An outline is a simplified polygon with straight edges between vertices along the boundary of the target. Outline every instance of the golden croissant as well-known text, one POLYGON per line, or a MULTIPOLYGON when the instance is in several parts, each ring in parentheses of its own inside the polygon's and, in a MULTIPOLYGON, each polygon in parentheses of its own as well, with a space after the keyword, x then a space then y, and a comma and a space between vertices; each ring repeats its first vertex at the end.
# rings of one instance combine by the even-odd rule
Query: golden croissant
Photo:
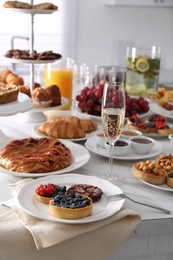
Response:
POLYGON ((76 127, 82 128, 86 133, 91 132, 97 130, 98 125, 94 122, 88 119, 80 119, 77 117, 73 116, 69 117, 71 116, 65 116, 67 117, 58 118, 56 119, 63 120, 64 120, 72 124, 76 127))
POLYGON ((54 138, 69 139, 81 138, 85 137, 85 133, 82 128, 73 125, 73 124, 62 119, 57 119, 52 121, 51 121, 43 124, 38 127, 38 131, 41 133, 45 134, 50 137, 54 138))

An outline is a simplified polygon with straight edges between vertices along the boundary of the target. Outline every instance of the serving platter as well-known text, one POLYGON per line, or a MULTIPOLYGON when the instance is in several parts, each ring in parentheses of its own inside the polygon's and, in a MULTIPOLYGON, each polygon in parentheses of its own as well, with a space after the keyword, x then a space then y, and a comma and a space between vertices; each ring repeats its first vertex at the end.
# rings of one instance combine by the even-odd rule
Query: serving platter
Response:
POLYGON ((173 110, 171 111, 165 109, 158 104, 156 103, 158 102, 154 102, 150 104, 150 108, 152 112, 163 115, 164 116, 169 119, 173 119, 173 110))
MULTIPOLYGON (((163 147, 161 143, 157 141, 156 140, 153 148, 149 153, 145 154, 138 154, 134 152, 130 147, 130 149, 129 153, 123 156, 113 156, 114 159, 127 161, 130 160, 138 160, 150 158, 154 157, 158 155, 163 151, 163 147)), ((89 137, 85 143, 86 148, 92 152, 98 155, 109 158, 109 154, 107 153, 106 149, 102 147, 96 142, 96 138, 94 137, 89 137)))
MULTIPOLYGON (((89 133, 86 133, 85 137, 81 138, 77 138, 63 139, 61 140, 68 140, 76 142, 84 141, 88 139, 88 138, 96 135, 96 134, 100 133, 100 129, 98 125, 98 129, 89 133)), ((33 127, 34 134, 35 133, 40 136, 43 137, 48 137, 46 134, 42 134, 42 133, 38 131, 38 126, 39 128, 40 124, 33 127)))
POLYGON ((61 105, 57 106, 48 107, 44 108, 36 108, 32 106, 32 109, 29 109, 31 110, 25 113, 21 114, 18 115, 18 119, 21 121, 29 123, 32 122, 36 123, 38 122, 42 122, 47 120, 47 118, 44 114, 45 111, 48 111, 56 109, 61 108, 67 104, 68 104, 68 99, 64 97, 61 97, 61 105))
POLYGON ((104 179, 98 178, 99 177, 81 175, 76 173, 65 175, 49 176, 42 178, 37 179, 26 185, 22 188, 17 198, 21 207, 28 213, 34 217, 42 219, 61 223, 70 224, 80 224, 89 223, 97 221, 108 218, 116 213, 122 208, 124 203, 124 199, 117 201, 110 201, 107 197, 115 194, 122 193, 121 189, 115 185, 104 179), (41 184, 46 184, 49 183, 57 183, 60 185, 65 185, 67 188, 73 184, 88 184, 102 188, 103 194, 100 200, 94 203, 92 215, 87 217, 73 220, 63 219, 58 218, 51 216, 48 212, 48 205, 42 203, 38 200, 34 194, 34 190, 41 184))
POLYGON ((140 180, 141 182, 151 187, 161 190, 165 191, 169 191, 173 192, 173 188, 169 187, 166 183, 161 185, 156 185, 146 182, 142 180, 140 180))
POLYGON ((59 11, 55 9, 31 9, 15 8, 5 8, 2 10, 11 12, 15 13, 28 14, 32 15, 39 14, 51 14, 56 11, 59 11))
MULTIPOLYGON (((87 149, 81 145, 74 143, 70 141, 65 140, 61 140, 71 151, 73 160, 71 165, 61 170, 51 172, 35 173, 30 173, 18 172, 10 171, 0 166, 0 172, 3 173, 14 176, 21 177, 30 177, 35 178, 40 177, 53 175, 65 173, 73 171, 81 167, 86 164, 89 160, 90 159, 90 155, 87 149)), ((4 147, 5 145, 6 144, 10 142, 9 138, 6 142, 7 143, 0 143, 0 149, 4 147)))
POLYGON ((19 93, 18 97, 16 101, 0 105, 0 116, 8 116, 13 115, 19 113, 23 113, 27 111, 32 109, 33 105, 33 104, 30 98, 26 95, 22 93, 19 93))

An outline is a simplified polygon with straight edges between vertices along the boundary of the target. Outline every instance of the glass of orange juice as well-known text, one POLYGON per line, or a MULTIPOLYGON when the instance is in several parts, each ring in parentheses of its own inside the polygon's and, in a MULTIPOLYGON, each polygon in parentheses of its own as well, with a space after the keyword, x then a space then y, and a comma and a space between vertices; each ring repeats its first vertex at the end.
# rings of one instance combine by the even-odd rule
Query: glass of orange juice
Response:
POLYGON ((61 107, 61 109, 66 110, 71 108, 72 104, 72 98, 73 78, 73 72, 71 59, 66 59, 64 60, 59 60, 58 62, 52 63, 47 64, 46 68, 44 71, 44 83, 45 87, 52 85, 57 85, 59 88, 61 92, 61 96, 67 98, 69 103, 61 107))

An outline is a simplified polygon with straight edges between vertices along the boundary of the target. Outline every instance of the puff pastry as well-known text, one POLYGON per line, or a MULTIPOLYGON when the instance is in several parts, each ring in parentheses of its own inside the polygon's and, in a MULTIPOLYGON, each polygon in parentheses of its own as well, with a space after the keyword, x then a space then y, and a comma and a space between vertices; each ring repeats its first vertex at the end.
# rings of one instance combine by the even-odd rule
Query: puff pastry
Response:
POLYGON ((12 141, 5 146, 0 152, 0 165, 6 169, 11 171, 27 173, 35 173, 50 172, 63 169, 70 165, 72 161, 72 155, 70 149, 61 142, 60 140, 47 138, 38 138, 38 139, 29 137, 25 139, 12 141))
POLYGON ((51 121, 43 124, 38 127, 38 132, 45 134, 50 137, 55 138, 70 139, 81 138, 85 137, 85 133, 82 128, 75 126, 71 123, 64 120, 58 119, 51 121))

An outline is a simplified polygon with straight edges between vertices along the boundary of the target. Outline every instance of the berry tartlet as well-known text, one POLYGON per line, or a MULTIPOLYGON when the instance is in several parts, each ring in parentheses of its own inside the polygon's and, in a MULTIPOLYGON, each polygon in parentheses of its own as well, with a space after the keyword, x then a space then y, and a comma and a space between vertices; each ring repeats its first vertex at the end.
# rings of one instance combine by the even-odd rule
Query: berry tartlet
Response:
POLYGON ((46 204, 50 204, 49 203, 50 200, 58 195, 64 195, 66 192, 66 186, 60 186, 55 184, 49 183, 47 184, 41 184, 36 188, 35 193, 36 196, 39 201, 46 204))
POLYGON ((69 220, 73 219, 77 219, 86 217, 91 215, 92 214, 93 204, 92 199, 86 196, 73 193, 68 193, 70 194, 58 195, 53 199, 49 201, 49 214, 55 217, 63 219, 69 219, 69 220))

